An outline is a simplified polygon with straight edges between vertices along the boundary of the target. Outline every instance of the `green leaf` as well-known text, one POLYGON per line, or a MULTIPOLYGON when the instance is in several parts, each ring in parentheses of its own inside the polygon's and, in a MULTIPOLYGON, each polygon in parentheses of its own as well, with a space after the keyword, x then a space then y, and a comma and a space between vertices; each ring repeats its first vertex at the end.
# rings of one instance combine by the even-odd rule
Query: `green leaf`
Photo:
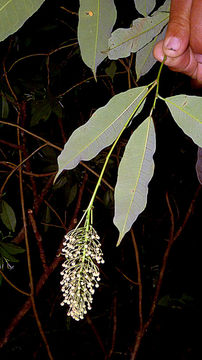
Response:
POLYGON ((137 10, 141 15, 145 16, 145 17, 151 13, 154 8, 156 4, 156 0, 134 0, 135 4, 135 6, 137 10))
POLYGON ((51 222, 52 217, 52 213, 49 207, 47 205, 45 212, 44 210, 43 222, 45 223, 44 226, 44 232, 47 232, 49 229, 48 223, 49 225, 51 222), (46 224, 48 225, 45 225, 46 224))
POLYGON ((139 80, 141 76, 145 75, 153 66, 156 62, 156 60, 153 55, 153 49, 156 43, 163 39, 165 35, 166 29, 167 27, 149 43, 143 48, 138 51, 136 55, 136 60, 135 65, 136 69, 137 81, 139 80))
POLYGON ((4 259, 5 259, 12 262, 19 262, 19 260, 17 259, 12 255, 5 249, 1 246, 1 243, 0 245, 0 253, 4 259))
MULTIPOLYGON (((58 167, 59 167, 56 179, 63 170, 69 170, 75 168, 80 161, 85 161, 90 160, 96 156, 101 150, 113 143, 129 119, 133 116, 137 106, 144 97, 148 88, 145 86, 131 89, 114 96, 110 100, 107 104, 96 111, 91 117, 88 122, 74 131, 58 158, 58 167)), ((140 113, 142 106, 137 110, 136 114, 140 113)))
POLYGON ((79 18, 78 31, 78 39, 82 58, 85 64, 92 70, 95 77, 96 77, 96 73, 97 67, 107 56, 108 42, 109 37, 116 20, 116 8, 113 0, 80 0, 79 18))
POLYGON ((112 61, 109 66, 105 69, 105 73, 111 78, 112 82, 113 80, 117 70, 116 62, 114 61, 112 61))
POLYGON ((68 199, 66 205, 66 207, 69 207, 71 203, 75 200, 77 193, 78 189, 78 185, 76 184, 74 184, 71 188, 68 195, 68 199))
POLYGON ((127 29, 120 28, 114 31, 111 36, 109 40, 109 48, 108 57, 115 60, 121 58, 129 56, 131 52, 133 53, 138 51, 151 41, 155 36, 159 34, 168 22, 169 17, 169 13, 165 12, 156 12, 153 16, 144 18, 139 18, 133 21, 133 26, 127 29))
POLYGON ((193 141, 200 147, 202 147, 202 98, 197 96, 179 95, 170 97, 164 99, 175 121, 178 125, 184 132, 187 135, 192 138, 193 141))
POLYGON ((140 213, 145 209, 146 205, 148 189, 148 184, 152 177, 153 176, 154 168, 153 156, 156 148, 155 139, 155 131, 153 121, 151 117, 148 117, 133 133, 127 145, 122 159, 119 166, 117 183, 115 189, 115 210, 114 223, 119 231, 119 237, 117 245, 118 246, 126 233, 128 232, 140 213))
POLYGON ((15 231, 16 223, 16 219, 15 214, 13 210, 9 204, 6 201, 2 200, 1 201, 1 208, 0 217, 5 226, 11 231, 13 232, 15 231))
POLYGON ((32 115, 30 123, 30 126, 36 126, 41 120, 46 121, 50 117, 52 110, 51 104, 48 98, 44 98, 46 99, 38 100, 37 101, 32 103, 31 111, 32 115))
POLYGON ((115 208, 114 207, 114 195, 112 190, 110 189, 106 191, 105 192, 103 199, 104 204, 106 208, 111 209, 115 208))
POLYGON ((34 101, 32 101, 31 108, 31 110, 32 116, 30 124, 32 126, 36 126, 41 120, 46 121, 48 120, 52 112, 53 113, 58 117, 61 118, 63 114, 62 113, 62 106, 58 100, 54 97, 49 95, 42 99, 34 101))
POLYGON ((25 251, 24 249, 12 243, 10 243, 0 242, 0 247, 7 251, 9 254, 14 255, 21 253, 24 253, 25 251))
POLYGON ((23 25, 26 20, 36 12, 45 0, 25 0, 0 0, 0 41, 2 41, 15 32, 23 25))
POLYGON ((3 119, 4 119, 8 118, 9 110, 9 106, 5 96, 2 95, 0 101, 1 117, 3 119))

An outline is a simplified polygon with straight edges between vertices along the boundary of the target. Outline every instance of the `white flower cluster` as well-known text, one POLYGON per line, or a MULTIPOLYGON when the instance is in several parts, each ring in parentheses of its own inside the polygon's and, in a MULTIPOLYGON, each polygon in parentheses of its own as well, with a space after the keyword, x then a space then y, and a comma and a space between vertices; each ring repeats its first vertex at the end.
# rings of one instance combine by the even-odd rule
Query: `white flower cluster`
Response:
POLYGON ((91 225, 88 230, 84 227, 70 231, 65 237, 62 252, 65 257, 65 261, 62 266, 65 267, 61 273, 62 277, 61 285, 64 299, 61 305, 67 304, 69 308, 67 315, 77 320, 83 319, 87 311, 91 309, 91 304, 93 300, 92 296, 95 292, 95 288, 99 287, 100 276, 99 269, 96 263, 104 263, 102 250, 98 235, 94 228, 91 225))

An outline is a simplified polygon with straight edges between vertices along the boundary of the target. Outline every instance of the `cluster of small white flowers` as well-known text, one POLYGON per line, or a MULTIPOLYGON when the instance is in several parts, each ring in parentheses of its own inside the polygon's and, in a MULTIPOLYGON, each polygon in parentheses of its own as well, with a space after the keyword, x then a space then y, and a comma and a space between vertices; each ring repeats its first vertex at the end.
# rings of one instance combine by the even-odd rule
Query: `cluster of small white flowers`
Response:
POLYGON ((65 261, 62 265, 64 269, 61 273, 62 277, 61 285, 62 285, 63 298, 62 306, 66 304, 70 307, 69 308, 67 315, 77 320, 83 319, 88 310, 90 310, 93 299, 92 295, 94 294, 95 288, 99 288, 100 274, 97 264, 104 263, 102 250, 98 235, 94 228, 90 225, 88 232, 85 227, 70 231, 65 237, 62 252, 65 257, 65 261))

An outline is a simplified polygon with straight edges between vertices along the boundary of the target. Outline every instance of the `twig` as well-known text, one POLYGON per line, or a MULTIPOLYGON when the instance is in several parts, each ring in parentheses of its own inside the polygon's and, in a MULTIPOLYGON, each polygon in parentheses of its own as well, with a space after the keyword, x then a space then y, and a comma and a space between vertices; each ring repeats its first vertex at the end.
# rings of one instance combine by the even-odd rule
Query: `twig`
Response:
MULTIPOLYGON (((54 360, 53 359, 51 352, 41 325, 36 308, 35 304, 34 295, 34 287, 31 266, 30 251, 29 246, 27 230, 27 226, 26 219, 24 202, 23 185, 22 174, 22 170, 20 166, 19 169, 19 178, 20 194, 22 213, 24 230, 25 232, 25 240, 27 259, 30 284, 31 294, 30 292, 30 297, 33 310, 37 325, 38 325, 39 331, 44 342, 50 360, 54 360)), ((4 75, 9 89, 14 99, 15 99, 17 110, 18 115, 17 116, 17 143, 19 147, 19 155, 20 165, 22 162, 22 151, 20 150, 21 142, 20 144, 20 139, 19 122, 21 114, 20 110, 21 111, 17 97, 12 88, 8 79, 4 60, 3 65, 4 75)))
POLYGON ((114 351, 116 339, 117 329, 117 294, 115 294, 113 300, 113 324, 112 341, 111 348, 109 352, 108 357, 107 356, 106 360, 108 359, 111 359, 112 356, 114 351))
POLYGON ((76 12, 74 12, 70 10, 65 8, 66 7, 60 6, 61 9, 64 10, 69 13, 73 15, 79 16, 78 15, 78 13, 76 12))
POLYGON ((70 47, 78 44, 78 42, 75 42, 75 43, 64 45, 60 47, 50 51, 51 52, 44 53, 40 53, 30 54, 23 57, 19 59, 18 59, 12 64, 8 70, 8 72, 10 72, 16 64, 17 64, 23 60, 24 60, 28 59, 32 57, 45 56, 49 56, 59 51, 70 47))
POLYGON ((5 59, 3 62, 3 70, 5 79, 8 87, 15 101, 15 105, 16 105, 18 113, 20 110, 20 106, 16 95, 12 88, 8 79, 7 73, 5 65, 5 59))
POLYGON ((145 333, 150 325, 152 321, 157 304, 157 303, 161 288, 163 279, 165 272, 168 260, 168 259, 172 246, 177 239, 181 234, 181 233, 185 227, 189 218, 192 213, 196 200, 202 187, 201 185, 199 185, 190 204, 183 221, 182 224, 176 232, 174 235, 174 216, 172 208, 169 199, 168 194, 166 194, 166 199, 170 215, 171 224, 170 227, 170 232, 168 244, 163 256, 161 269, 160 270, 159 278, 157 284, 153 299, 149 314, 148 319, 143 326, 142 331, 138 331, 135 343, 134 348, 131 354, 131 360, 135 360, 145 333))
POLYGON ((51 176, 46 183, 46 184, 42 190, 37 203, 35 201, 35 214, 37 214, 39 209, 39 208, 43 202, 44 200, 44 199, 48 193, 53 183, 54 177, 55 176, 51 176))
MULTIPOLYGON (((18 150, 19 148, 19 146, 15 144, 9 142, 3 139, 0 139, 0 143, 1 143, 8 146, 18 150)), ((22 145, 21 148, 22 150, 22 145)))
POLYGON ((120 272, 122 276, 128 280, 130 282, 135 285, 139 285, 138 282, 136 282, 131 279, 127 276, 117 267, 116 266, 116 270, 120 272))
MULTIPOLYGON (((62 148, 41 137, 33 133, 18 125, 13 123, 11 123, 4 121, 0 120, 0 123, 11 126, 16 127, 21 130, 38 139, 45 143, 45 144, 50 146, 58 150, 58 151, 62 151, 62 148)), ((99 174, 98 174, 86 164, 82 161, 81 160, 80 164, 87 169, 97 177, 99 177, 99 174)), ((104 179, 102 179, 102 182, 106 184, 112 191, 114 190, 112 186, 104 179)))
MULTIPOLYGON (((21 133, 23 149, 22 150, 23 155, 24 159, 26 159, 25 165, 25 169, 30 172, 31 172, 31 165, 29 160, 31 157, 31 156, 29 157, 26 149, 27 141, 26 137, 24 132, 22 131, 21 133)), ((37 188, 35 180, 33 176, 31 174, 30 177, 30 181, 32 186, 32 190, 34 202, 34 205, 36 201, 37 203, 38 195, 37 188)), ((26 107, 26 102, 24 101, 22 101, 21 105, 20 103, 21 112, 21 116, 22 126, 25 127, 25 123, 27 118, 26 107)))
MULTIPOLYGON (((26 218, 24 200, 23 185, 22 174, 22 170, 20 166, 19 168, 19 178, 20 194, 22 213, 23 223, 25 234, 25 241, 27 258, 30 287, 31 292, 30 295, 31 303, 35 319, 41 336, 45 345, 46 349, 48 355, 50 360, 54 360, 52 355, 44 332, 39 318, 35 303, 34 292, 34 286, 32 272, 30 251, 28 238, 27 225, 26 218)), ((18 145, 20 145, 20 132, 18 127, 17 131, 17 135, 18 145)), ((19 150, 19 158, 21 164, 22 162, 22 152, 23 151, 19 150)), ((18 113, 18 117, 17 124, 19 121, 20 113, 18 113)))
POLYGON ((30 294, 20 289, 9 280, 0 268, 0 273, 3 278, 4 278, 7 283, 17 291, 22 294, 28 296, 30 296, 30 294))
POLYGON ((13 169, 9 174, 3 184, 0 189, 0 195, 2 194, 5 187, 8 181, 14 173, 17 170, 29 159, 37 152, 42 149, 42 148, 46 146, 46 144, 44 144, 42 145, 35 150, 28 156, 23 160, 14 168, 13 169))
POLYGON ((92 330, 95 335, 96 338, 104 354, 105 356, 106 354, 105 348, 104 346, 101 338, 98 332, 91 319, 89 315, 86 315, 86 319, 92 330))
MULTIPOLYGON (((89 171, 93 174, 98 178, 99 178, 99 174, 88 166, 87 164, 82 161, 81 160, 80 164, 89 171)), ((102 177, 102 182, 110 189, 113 191, 114 191, 114 188, 103 178, 102 177)))
POLYGON ((58 213, 56 211, 50 204, 48 201, 44 200, 44 202, 51 210, 56 216, 60 222, 62 226, 65 230, 67 232, 68 229, 67 228, 65 224, 62 220, 58 213))
POLYGON ((0 120, 0 123, 6 125, 17 128, 20 130, 21 130, 30 135, 52 147, 58 150, 58 151, 62 151, 62 148, 41 137, 27 130, 18 124, 12 123, 6 121, 0 120))
POLYGON ((62 119, 60 118, 56 119, 58 120, 58 124, 60 129, 61 135, 63 142, 64 145, 66 142, 66 137, 63 126, 62 119))
POLYGON ((39 250, 40 257, 43 268, 46 273, 47 269, 47 265, 46 258, 44 250, 42 243, 42 239, 41 236, 38 231, 35 219, 34 218, 33 212, 30 208, 28 211, 28 215, 33 231, 34 232, 37 243, 39 250))
POLYGON ((190 205, 186 214, 184 220, 182 224, 174 236, 174 241, 178 238, 186 225, 186 224, 189 219, 190 215, 191 215, 197 198, 202 188, 202 185, 199 185, 194 195, 193 199, 190 204, 190 205))
MULTIPOLYGON (((92 76, 88 78, 83 80, 78 83, 77 83, 67 90, 61 94, 57 95, 57 97, 62 97, 77 87, 78 87, 89 81, 94 80, 94 76, 92 76)), ((103 78, 108 77, 110 76, 106 74, 106 75, 104 74, 102 75, 98 75, 97 78, 103 78)), ((117 74, 124 74, 127 72, 125 71, 116 73, 117 74)))
MULTIPOLYGON (((20 321, 27 313, 30 309, 32 305, 31 299, 28 299, 24 304, 22 307, 12 320, 10 324, 7 328, 5 332, 4 336, 0 341, 0 348, 2 348, 8 341, 13 331, 16 327, 20 321)), ((43 272, 36 286, 35 293, 36 297, 40 291, 43 287, 49 277, 57 267, 63 259, 63 257, 59 256, 56 256, 52 263, 48 266, 47 271, 48 272, 43 272)), ((77 221, 78 212, 80 211, 81 206, 81 202, 85 186, 88 177, 89 176, 85 175, 81 187, 80 186, 77 202, 74 213, 69 225, 68 230, 69 231, 74 227, 77 221)), ((61 253, 62 245, 63 247, 63 240, 62 240, 57 252, 58 255, 61 253)))
POLYGON ((139 256, 139 253, 137 244, 134 233, 133 229, 131 229, 131 235, 134 248, 135 252, 136 261, 137 273, 138 283, 139 289, 138 294, 139 292, 139 328, 141 332, 143 327, 143 322, 142 305, 142 287, 141 272, 139 256))

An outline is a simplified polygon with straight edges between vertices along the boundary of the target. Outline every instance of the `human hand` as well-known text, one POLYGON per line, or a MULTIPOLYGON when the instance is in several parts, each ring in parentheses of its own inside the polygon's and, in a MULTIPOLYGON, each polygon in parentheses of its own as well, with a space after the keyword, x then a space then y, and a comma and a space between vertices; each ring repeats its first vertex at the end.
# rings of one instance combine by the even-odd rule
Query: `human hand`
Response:
POLYGON ((193 85, 196 87, 202 87, 202 0, 171 0, 170 18, 165 38, 156 45, 154 49, 154 56, 157 60, 162 62, 165 54, 167 57, 165 64, 173 71, 180 72, 190 76, 193 80, 193 85))

